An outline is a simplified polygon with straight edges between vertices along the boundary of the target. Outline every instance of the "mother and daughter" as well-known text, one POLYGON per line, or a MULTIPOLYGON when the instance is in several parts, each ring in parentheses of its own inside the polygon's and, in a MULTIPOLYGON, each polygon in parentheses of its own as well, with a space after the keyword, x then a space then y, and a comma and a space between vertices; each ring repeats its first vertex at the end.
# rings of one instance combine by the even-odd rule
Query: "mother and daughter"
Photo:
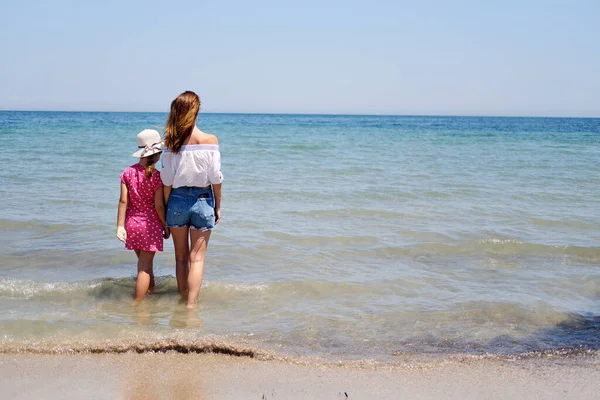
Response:
POLYGON ((217 137, 203 132, 196 126, 201 101, 194 92, 186 91, 173 100, 165 129, 164 145, 158 131, 146 129, 137 135, 138 149, 132 156, 139 157, 139 162, 125 169, 121 176, 121 191, 117 219, 117 237, 124 242, 127 249, 134 250, 138 258, 135 297, 136 301, 142 300, 154 286, 153 259, 156 251, 163 251, 163 238, 173 237, 178 291, 190 306, 196 303, 202 283, 205 256, 211 232, 220 219, 221 188, 223 178, 217 137), (162 171, 155 170, 155 165, 164 150, 162 171))

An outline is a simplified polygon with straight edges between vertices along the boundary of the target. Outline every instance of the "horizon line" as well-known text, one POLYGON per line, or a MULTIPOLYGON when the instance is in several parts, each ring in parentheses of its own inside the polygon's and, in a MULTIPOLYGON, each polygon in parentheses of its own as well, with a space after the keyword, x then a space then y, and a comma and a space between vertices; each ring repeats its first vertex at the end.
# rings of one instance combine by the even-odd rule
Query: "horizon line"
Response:
MULTIPOLYGON (((478 118, 535 118, 588 119, 600 119, 600 114, 597 116, 565 116, 557 115, 553 116, 549 115, 512 115, 466 114, 399 114, 377 113, 368 113, 364 114, 358 113, 341 113, 291 112, 202 112, 201 110, 201 114, 241 115, 286 115, 309 116, 368 116, 391 117, 455 117, 478 118)), ((141 113, 168 114, 168 111, 142 111, 138 110, 134 111, 100 110, 36 110, 0 109, 0 112, 21 112, 25 113, 29 112, 34 113, 34 112, 77 113, 141 113)))

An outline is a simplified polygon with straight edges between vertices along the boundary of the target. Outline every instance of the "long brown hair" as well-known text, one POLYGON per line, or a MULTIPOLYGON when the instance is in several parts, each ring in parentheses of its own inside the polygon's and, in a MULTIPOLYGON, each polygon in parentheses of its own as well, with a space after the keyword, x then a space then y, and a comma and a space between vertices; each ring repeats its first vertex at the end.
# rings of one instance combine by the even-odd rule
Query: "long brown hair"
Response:
POLYGON ((164 143, 167 148, 174 153, 178 153, 185 140, 190 136, 193 130, 200 107, 200 99, 198 95, 191 91, 186 91, 172 101, 169 115, 167 119, 165 130, 166 133, 164 143))

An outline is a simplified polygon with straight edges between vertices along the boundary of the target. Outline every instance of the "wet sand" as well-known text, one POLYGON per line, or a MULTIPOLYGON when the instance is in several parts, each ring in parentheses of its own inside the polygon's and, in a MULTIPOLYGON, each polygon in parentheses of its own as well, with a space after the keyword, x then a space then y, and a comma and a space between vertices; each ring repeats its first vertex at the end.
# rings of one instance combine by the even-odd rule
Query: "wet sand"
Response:
POLYGON ((390 368, 365 368, 292 364, 278 361, 260 361, 248 358, 208 354, 37 355, 3 354, 0 358, 0 397, 4 399, 217 399, 518 399, 585 399, 598 398, 600 391, 600 367, 596 363, 558 362, 550 360, 515 362, 492 360, 455 361, 390 368))

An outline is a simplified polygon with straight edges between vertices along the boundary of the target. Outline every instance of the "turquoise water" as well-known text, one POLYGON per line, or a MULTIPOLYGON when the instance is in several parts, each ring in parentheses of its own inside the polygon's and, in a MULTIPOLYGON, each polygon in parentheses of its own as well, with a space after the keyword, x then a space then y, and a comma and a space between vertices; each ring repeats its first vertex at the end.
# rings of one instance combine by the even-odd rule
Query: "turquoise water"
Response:
POLYGON ((199 128, 219 136, 225 179, 221 221, 211 237, 199 310, 190 311, 178 302, 171 242, 156 259, 158 290, 141 307, 132 306, 136 255, 125 250, 115 236, 116 209, 119 193, 119 173, 132 162, 137 131, 164 125, 166 113, 132 113, 0 112, 0 143, 5 150, 0 189, 3 204, 0 223, 0 350, 41 352, 147 350, 168 349, 174 342, 193 352, 219 347, 280 356, 307 356, 341 360, 372 359, 391 362, 408 355, 505 354, 600 347, 600 119, 358 116, 200 114, 199 128))

